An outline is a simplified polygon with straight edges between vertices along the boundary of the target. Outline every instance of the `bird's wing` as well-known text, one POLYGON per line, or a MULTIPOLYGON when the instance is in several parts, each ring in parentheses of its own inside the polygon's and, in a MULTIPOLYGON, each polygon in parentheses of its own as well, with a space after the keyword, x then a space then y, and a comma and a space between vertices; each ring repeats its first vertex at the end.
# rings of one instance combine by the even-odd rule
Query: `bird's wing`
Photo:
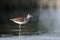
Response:
POLYGON ((20 17, 19 18, 18 17, 16 21, 23 22, 24 20, 24 18, 20 17))
POLYGON ((16 21, 23 22, 24 20, 24 18, 22 17, 17 17, 19 18, 14 18, 10 19, 11 21, 15 20, 16 21))

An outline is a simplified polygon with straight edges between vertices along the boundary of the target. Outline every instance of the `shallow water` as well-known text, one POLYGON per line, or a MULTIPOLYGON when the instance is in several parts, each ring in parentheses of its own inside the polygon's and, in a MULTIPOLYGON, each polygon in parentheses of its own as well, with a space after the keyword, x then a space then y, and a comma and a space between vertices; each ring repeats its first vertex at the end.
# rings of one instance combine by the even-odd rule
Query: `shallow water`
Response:
MULTIPOLYGON (((21 35, 38 35, 38 32, 37 31, 39 30, 38 25, 38 19, 36 18, 35 17, 37 17, 33 15, 34 11, 35 10, 27 11, 29 10, 25 10, 13 9, 3 9, 3 11, 2 9, 0 13, 1 13, 0 17, 1 15, 0 19, 1 17, 0 26, 1 30, 0 28, 1 31, 0 32, 1 36, 11 36, 9 35, 13 36, 11 35, 15 36, 19 36, 19 31, 21 35), (20 30, 19 25, 9 20, 11 18, 19 17, 23 17, 25 15, 29 13, 32 14, 34 17, 34 18, 31 19, 27 24, 23 24, 21 27, 21 31, 18 30, 20 30), (30 12, 31 12, 32 13, 30 13, 30 12)), ((36 14, 36 13, 35 12, 35 14, 36 14)))
MULTIPOLYGON (((48 35, 52 36, 50 35, 55 36, 60 36, 60 9, 44 9, 40 10, 42 9, 39 9, 35 10, 28 11, 31 12, 31 13, 34 17, 26 24, 22 25, 20 33, 22 35, 44 35, 44 34, 48 35)), ((0 16, 1 20, 0 18, 1 22, 0 20, 0 33, 1 35, 0 36, 19 36, 19 30, 20 30, 18 26, 19 26, 19 25, 9 20, 10 18, 19 17, 23 16, 27 14, 26 12, 29 12, 26 10, 15 10, 17 9, 13 10, 9 9, 11 10, 2 10, 0 11, 1 15, 0 14, 1 18, 0 16)))
POLYGON ((60 33, 60 9, 43 9, 39 11, 41 12, 39 13, 41 13, 39 17, 40 22, 42 23, 44 27, 48 29, 48 33, 55 35, 58 35, 59 37, 60 33))

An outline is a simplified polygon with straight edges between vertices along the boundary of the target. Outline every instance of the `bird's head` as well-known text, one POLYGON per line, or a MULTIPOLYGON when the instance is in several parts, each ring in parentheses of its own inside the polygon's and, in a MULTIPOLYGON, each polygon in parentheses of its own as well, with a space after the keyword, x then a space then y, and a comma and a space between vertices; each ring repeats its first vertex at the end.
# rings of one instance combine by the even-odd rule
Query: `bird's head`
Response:
POLYGON ((34 17, 30 14, 27 14, 27 18, 29 18, 34 17))

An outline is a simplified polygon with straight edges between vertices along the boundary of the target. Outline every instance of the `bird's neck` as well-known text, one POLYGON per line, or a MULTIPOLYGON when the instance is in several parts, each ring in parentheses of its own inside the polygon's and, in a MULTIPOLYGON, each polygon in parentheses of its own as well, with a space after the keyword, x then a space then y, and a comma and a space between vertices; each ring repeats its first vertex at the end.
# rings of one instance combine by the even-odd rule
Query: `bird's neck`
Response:
POLYGON ((24 20, 27 21, 25 20, 30 20, 30 18, 29 17, 25 17, 24 20))

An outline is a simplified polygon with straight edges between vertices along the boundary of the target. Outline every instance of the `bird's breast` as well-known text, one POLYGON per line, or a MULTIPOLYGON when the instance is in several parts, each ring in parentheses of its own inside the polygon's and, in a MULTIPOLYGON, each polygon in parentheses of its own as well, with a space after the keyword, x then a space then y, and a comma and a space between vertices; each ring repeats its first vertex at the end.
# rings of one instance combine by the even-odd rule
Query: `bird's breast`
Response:
POLYGON ((14 21, 15 23, 20 24, 25 24, 29 21, 18 22, 20 21, 14 21))

